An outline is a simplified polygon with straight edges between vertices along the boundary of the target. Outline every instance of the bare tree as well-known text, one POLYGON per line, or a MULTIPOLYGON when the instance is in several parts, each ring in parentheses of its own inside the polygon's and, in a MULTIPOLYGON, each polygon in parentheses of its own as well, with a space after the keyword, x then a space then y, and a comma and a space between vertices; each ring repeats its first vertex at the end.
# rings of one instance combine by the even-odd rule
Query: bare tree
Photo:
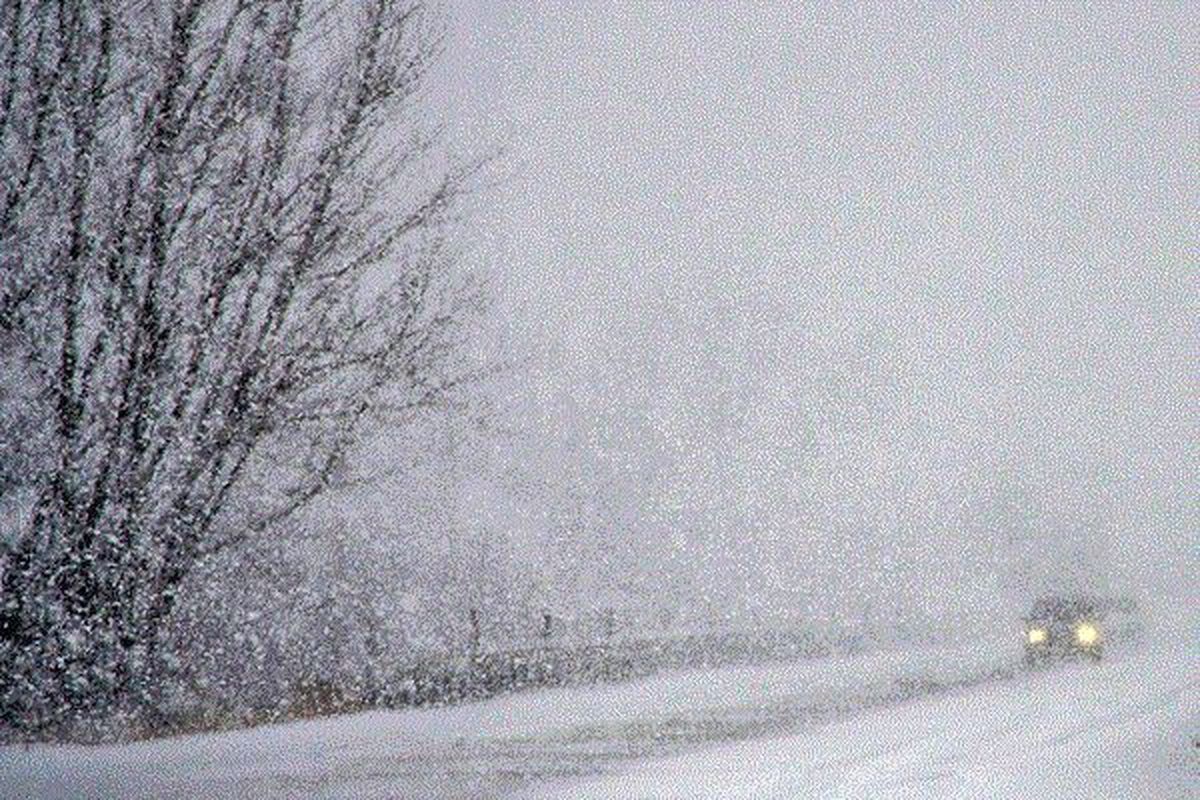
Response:
POLYGON ((30 503, 4 521, 0 611, 0 707, 9 723, 37 730, 76 716, 152 706, 162 631, 188 579, 205 560, 252 537, 270 534, 344 476, 350 451, 373 425, 436 403, 469 377, 472 367, 459 345, 481 297, 457 277, 447 226, 471 170, 448 165, 421 113, 423 79, 443 44, 435 14, 408 0, 152 0, 145 2, 12 1, 0 7, 0 366, 18 388, 0 395, 15 422, 2 427, 4 459, 26 464, 30 503))

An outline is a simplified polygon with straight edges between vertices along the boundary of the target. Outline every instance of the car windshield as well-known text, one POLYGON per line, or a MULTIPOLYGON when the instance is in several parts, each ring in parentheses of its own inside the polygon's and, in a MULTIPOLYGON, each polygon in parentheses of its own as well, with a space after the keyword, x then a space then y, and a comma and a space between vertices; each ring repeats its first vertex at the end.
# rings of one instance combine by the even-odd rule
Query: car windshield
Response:
POLYGON ((1031 615, 1032 619, 1052 619, 1057 620, 1082 618, 1096 616, 1096 604, 1090 598, 1072 597, 1049 597, 1042 599, 1035 603, 1031 615))

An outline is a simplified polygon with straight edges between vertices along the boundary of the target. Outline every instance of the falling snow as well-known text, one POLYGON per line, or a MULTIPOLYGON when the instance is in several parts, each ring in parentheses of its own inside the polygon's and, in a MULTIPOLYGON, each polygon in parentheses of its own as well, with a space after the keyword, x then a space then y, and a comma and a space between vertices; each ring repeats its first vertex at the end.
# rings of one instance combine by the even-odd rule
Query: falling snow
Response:
POLYGON ((1186 6, 767 6, 738 3, 503 4, 489 0, 298 0, 294 3, 157 0, 147 3, 0 3, 0 795, 27 797, 953 797, 1192 797, 1200 785, 1197 664, 1196 217, 1195 16, 1186 6))

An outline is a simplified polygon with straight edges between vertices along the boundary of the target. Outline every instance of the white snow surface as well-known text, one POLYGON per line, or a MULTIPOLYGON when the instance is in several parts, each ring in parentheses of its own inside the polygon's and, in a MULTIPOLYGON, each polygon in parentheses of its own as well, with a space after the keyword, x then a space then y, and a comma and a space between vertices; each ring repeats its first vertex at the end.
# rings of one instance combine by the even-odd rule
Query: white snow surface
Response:
POLYGON ((749 741, 638 764, 602 779, 529 791, 524 797, 589 799, 674 798, 864 798, 1081 798, 1200 798, 1200 674, 1194 640, 1191 649, 1170 648, 1129 655, 1101 666, 1080 664, 869 711, 785 737, 749 741))
POLYGON ((1032 674, 995 674, 1014 654, 997 643, 868 654, 752 667, 681 671, 630 683, 524 692, 479 703, 436 709, 368 713, 239 731, 113 746, 0 747, 0 796, 18 798, 252 797, 395 798, 516 796, 530 798, 860 798, 943 797, 1082 798, 1199 797, 1200 686, 1195 639, 1121 654, 1101 665, 1074 665, 1032 674), (897 694, 896 686, 918 686, 914 694, 897 694))

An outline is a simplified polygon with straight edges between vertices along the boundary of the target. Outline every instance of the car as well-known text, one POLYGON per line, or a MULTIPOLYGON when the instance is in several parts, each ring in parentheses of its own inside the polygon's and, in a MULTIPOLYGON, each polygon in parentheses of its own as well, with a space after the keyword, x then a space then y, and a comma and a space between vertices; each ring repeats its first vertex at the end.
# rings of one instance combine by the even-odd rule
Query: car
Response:
POLYGON ((1080 594, 1057 594, 1041 597, 1033 604, 1030 612, 1024 619, 1024 648, 1026 664, 1034 666, 1054 661, 1081 658, 1097 662, 1102 659, 1106 636, 1103 609, 1103 604, 1093 597, 1080 594))

